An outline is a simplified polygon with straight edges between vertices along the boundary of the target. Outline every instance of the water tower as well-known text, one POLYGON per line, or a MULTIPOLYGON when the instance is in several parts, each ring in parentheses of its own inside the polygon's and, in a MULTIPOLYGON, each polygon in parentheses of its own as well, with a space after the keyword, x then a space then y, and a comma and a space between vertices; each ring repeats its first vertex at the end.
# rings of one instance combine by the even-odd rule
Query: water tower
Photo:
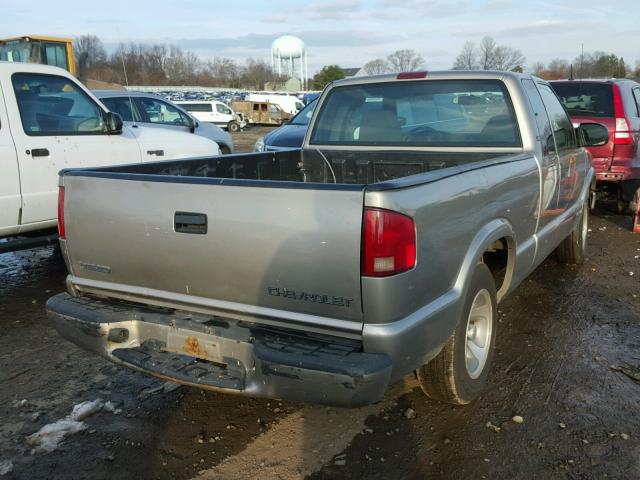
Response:
POLYGON ((286 75, 290 78, 296 77, 300 79, 303 89, 306 89, 308 73, 307 54, 304 42, 300 38, 290 35, 285 35, 276 39, 272 44, 272 66, 274 71, 279 75, 286 75), (299 64, 299 68, 296 68, 296 60, 299 64))

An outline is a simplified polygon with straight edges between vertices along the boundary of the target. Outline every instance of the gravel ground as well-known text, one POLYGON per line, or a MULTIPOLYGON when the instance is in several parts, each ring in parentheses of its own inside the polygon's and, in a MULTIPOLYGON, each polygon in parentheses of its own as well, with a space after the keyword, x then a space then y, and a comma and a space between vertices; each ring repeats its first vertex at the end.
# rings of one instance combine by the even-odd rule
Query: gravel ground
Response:
MULTIPOLYGON (((499 307, 497 354, 488 390, 477 402, 465 407, 445 406, 424 397, 411 374, 392 388, 382 403, 361 409, 342 410, 293 403, 235 397, 181 387, 120 368, 83 351, 58 337, 45 318, 44 301, 64 288, 65 265, 51 247, 0 256, 0 479, 244 479, 252 477, 290 479, 467 479, 471 478, 548 479, 640 479, 640 236, 629 233, 630 220, 599 209, 591 219, 589 261, 581 267, 564 267, 549 258, 499 307), (85 419, 86 429, 65 438, 56 450, 49 453, 37 452, 25 438, 48 424, 67 417, 75 404, 96 399, 113 402, 116 413, 103 409, 85 419), (512 417, 521 416, 522 423, 513 422, 512 417)), ((265 130, 256 128, 233 135, 239 150, 248 150, 265 130)))

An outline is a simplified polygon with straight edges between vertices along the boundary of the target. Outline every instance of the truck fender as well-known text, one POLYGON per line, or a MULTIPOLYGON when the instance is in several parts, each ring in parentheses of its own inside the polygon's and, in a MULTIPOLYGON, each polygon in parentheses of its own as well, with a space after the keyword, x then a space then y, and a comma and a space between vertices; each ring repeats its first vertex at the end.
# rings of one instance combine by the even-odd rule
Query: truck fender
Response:
POLYGON ((457 292, 459 298, 464 299, 468 285, 468 282, 475 266, 481 260, 485 251, 490 248, 492 244, 502 238, 507 239, 508 255, 508 261, 507 268, 502 285, 496 285, 498 302, 502 299, 508 290, 512 279, 515 262, 515 234, 512 226, 509 221, 503 218, 499 218, 493 220, 482 227, 477 233, 471 242, 459 270, 454 285, 453 290, 457 292))

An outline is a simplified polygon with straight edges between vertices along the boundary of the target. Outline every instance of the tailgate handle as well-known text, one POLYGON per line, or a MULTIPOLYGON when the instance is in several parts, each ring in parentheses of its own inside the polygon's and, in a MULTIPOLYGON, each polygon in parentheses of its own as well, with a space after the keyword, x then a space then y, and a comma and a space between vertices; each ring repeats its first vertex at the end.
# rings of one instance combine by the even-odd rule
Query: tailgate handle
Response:
POLYGON ((177 233, 200 234, 207 234, 207 218, 206 214, 189 212, 175 212, 174 219, 174 229, 177 233))
POLYGON ((164 150, 148 150, 147 153, 148 155, 153 156, 153 155, 158 156, 164 156, 164 150))

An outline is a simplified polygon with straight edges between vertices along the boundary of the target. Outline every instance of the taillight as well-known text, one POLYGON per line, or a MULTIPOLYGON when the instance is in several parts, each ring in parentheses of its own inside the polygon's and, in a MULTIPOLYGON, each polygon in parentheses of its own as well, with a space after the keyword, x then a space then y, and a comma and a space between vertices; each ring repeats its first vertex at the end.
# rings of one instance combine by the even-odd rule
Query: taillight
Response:
POLYGON ((615 121, 615 129, 613 141, 615 145, 631 145, 634 141, 630 126, 626 116, 619 86, 614 84, 613 89, 614 113, 616 118, 615 121))
POLYGON ((64 214, 64 210, 65 190, 63 186, 59 186, 58 205, 58 226, 59 238, 65 239, 65 227, 64 214))
POLYGON ((428 72, 424 71, 416 71, 414 72, 402 72, 398 74, 396 78, 400 80, 413 79, 419 79, 426 78, 428 72))
POLYGON ((365 208, 363 222, 362 255, 362 261, 361 272, 363 276, 373 276, 377 277, 394 275, 408 270, 414 267, 416 262, 416 233, 413 219, 405 215, 388 210, 373 208, 365 208))

